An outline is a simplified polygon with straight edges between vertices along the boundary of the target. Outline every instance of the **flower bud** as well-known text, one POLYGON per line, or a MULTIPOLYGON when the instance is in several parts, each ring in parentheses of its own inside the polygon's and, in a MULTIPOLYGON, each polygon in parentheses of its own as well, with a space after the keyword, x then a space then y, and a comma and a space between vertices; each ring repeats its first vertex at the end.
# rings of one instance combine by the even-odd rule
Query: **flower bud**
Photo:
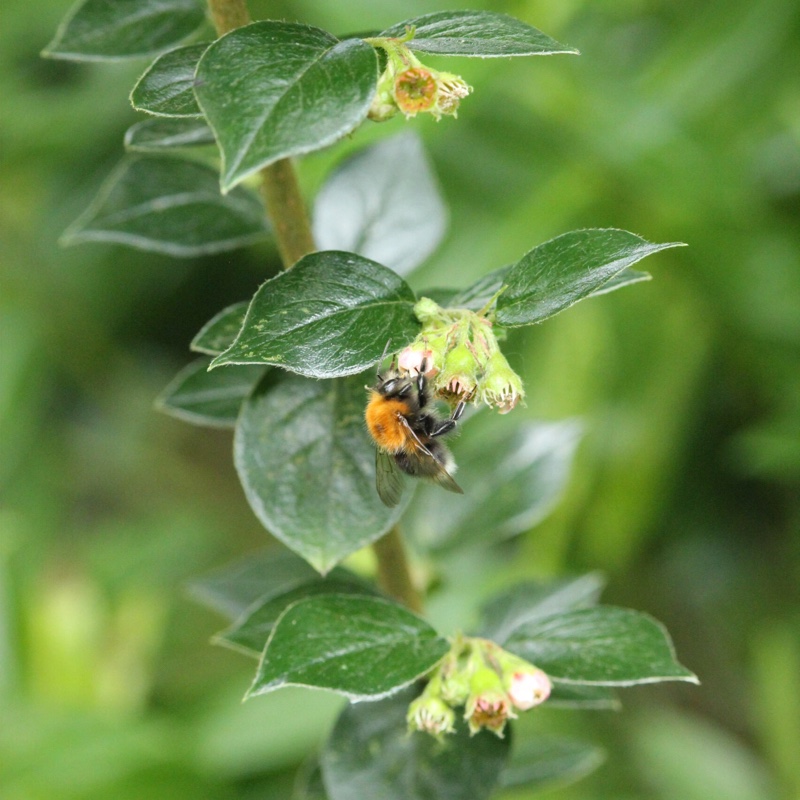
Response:
POLYGON ((541 670, 537 668, 531 668, 514 671, 507 680, 508 695, 515 708, 524 711, 542 703, 549 697, 551 690, 551 683, 547 675, 541 670))
POLYGON ((436 382, 441 396, 450 401, 469 401, 475 393, 480 365, 476 357, 474 348, 466 338, 447 352, 445 356, 444 366, 436 382))
POLYGON ((425 692, 410 704, 407 714, 407 719, 409 730, 418 730, 438 737, 445 733, 454 733, 455 712, 448 705, 439 698, 425 692))
POLYGON ((486 728, 502 738, 504 728, 507 720, 516 716, 511 709, 511 701, 503 687, 501 678, 494 669, 484 664, 474 670, 470 683, 470 695, 467 700, 465 710, 465 718, 468 722, 471 734, 475 734, 482 728, 486 728))
POLYGON ((502 353, 498 348, 489 359, 486 366, 486 373, 481 385, 481 398, 484 403, 497 409, 500 414, 505 414, 512 410, 525 395, 522 383, 519 377, 511 368, 502 353))

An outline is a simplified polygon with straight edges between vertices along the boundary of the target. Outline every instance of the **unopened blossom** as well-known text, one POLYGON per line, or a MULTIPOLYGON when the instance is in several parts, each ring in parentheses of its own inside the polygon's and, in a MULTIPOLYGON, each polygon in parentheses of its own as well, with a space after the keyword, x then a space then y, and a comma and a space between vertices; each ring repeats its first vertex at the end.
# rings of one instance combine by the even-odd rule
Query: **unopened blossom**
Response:
POLYGON ((507 680, 507 690, 508 696, 516 709, 524 711, 542 703, 549 697, 551 690, 551 683, 548 677, 541 669, 535 668, 515 670, 507 680))

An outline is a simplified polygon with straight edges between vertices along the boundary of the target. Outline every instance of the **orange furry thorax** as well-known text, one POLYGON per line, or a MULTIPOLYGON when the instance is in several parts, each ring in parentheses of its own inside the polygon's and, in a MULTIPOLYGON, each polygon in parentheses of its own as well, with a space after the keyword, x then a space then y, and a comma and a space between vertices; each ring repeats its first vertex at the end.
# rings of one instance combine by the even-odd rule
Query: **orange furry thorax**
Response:
POLYGON ((401 451, 407 446, 408 436, 405 428, 399 420, 398 416, 405 417, 410 411, 408 404, 404 401, 396 398, 387 398, 375 391, 371 391, 370 398, 365 411, 365 416, 367 427, 372 437, 380 448, 390 453, 396 453, 401 451))

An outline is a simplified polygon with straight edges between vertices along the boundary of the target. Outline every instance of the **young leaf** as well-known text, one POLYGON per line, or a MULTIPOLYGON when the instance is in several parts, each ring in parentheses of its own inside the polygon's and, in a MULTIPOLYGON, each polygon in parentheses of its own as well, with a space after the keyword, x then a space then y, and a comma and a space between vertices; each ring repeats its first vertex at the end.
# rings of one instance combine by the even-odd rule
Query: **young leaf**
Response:
POLYGON ((190 363, 179 372, 156 400, 156 407, 162 411, 190 423, 215 427, 234 427, 241 405, 265 372, 266 367, 255 365, 245 365, 229 370, 208 371, 208 359, 200 358, 190 363))
MULTIPOLYGON (((238 618, 257 602, 287 593, 300 586, 319 579, 318 573, 301 558, 281 548, 269 548, 248 555, 191 581, 188 588, 193 598, 233 620, 238 618)), ((331 572, 331 578, 351 574, 337 569, 331 572)))
POLYGON ((142 152, 158 152, 178 148, 214 144, 214 138, 211 130, 202 118, 183 117, 185 118, 154 118, 141 121, 130 127, 125 134, 124 143, 127 150, 142 152))
POLYGON ((501 422, 475 420, 476 430, 465 436, 456 451, 457 461, 463 462, 457 477, 466 494, 450 496, 433 487, 423 486, 409 510, 408 525, 417 540, 429 548, 449 547, 467 542, 510 537, 530 529, 550 513, 566 485, 574 453, 580 438, 580 427, 576 422, 511 424, 505 419, 501 422))
POLYGON ((697 682, 696 676, 676 661, 671 641, 662 625, 647 615, 631 610, 607 606, 581 609, 523 623, 505 641, 505 648, 537 665, 556 681, 613 686, 624 686, 670 680, 697 682))
POLYGON ((283 592, 265 596, 254 603, 238 618, 234 624, 215 636, 213 641, 218 644, 225 645, 257 657, 263 652, 266 643, 277 621, 286 609, 299 601, 318 595, 350 595, 373 596, 377 594, 376 590, 358 579, 347 571, 337 567, 332 573, 324 578, 317 576, 302 584, 283 592))
POLYGON ((330 177, 317 196, 314 209, 314 235, 319 249, 351 251, 386 265, 403 276, 423 262, 439 244, 445 232, 447 215, 435 178, 419 138, 411 133, 403 133, 365 149, 345 161, 330 177))
POLYGON ((533 249, 507 271, 504 277, 505 291, 498 297, 496 319, 499 324, 507 326, 527 325, 543 321, 597 291, 624 270, 645 257, 659 251, 681 245, 681 243, 651 244, 630 232, 614 229, 585 229, 564 234, 533 249))
POLYGON ((379 500, 375 487, 375 449, 363 423, 365 396, 363 376, 329 381, 314 381, 274 369, 244 404, 238 421, 234 441, 234 460, 246 495, 256 515, 270 532, 323 573, 350 554, 380 537, 397 521, 404 507, 389 509, 379 500))
POLYGON ((222 188, 226 192, 247 176, 279 159, 310 152, 331 144, 354 129, 366 116, 377 84, 377 59, 374 49, 358 38, 340 41, 326 31, 303 24, 263 20, 235 30, 219 39, 206 50, 198 65, 195 92, 200 107, 214 131, 222 154, 222 188))
POLYGON ((502 773, 501 782, 504 787, 524 787, 531 792, 543 791, 556 787, 563 787, 579 780, 597 769, 605 760, 605 752, 596 746, 566 738, 550 736, 538 736, 516 742, 511 761, 502 773))
POLYGON ((389 338, 398 346, 411 341, 420 327, 413 313, 414 295, 406 283, 394 272, 381 265, 350 253, 326 251, 306 255, 290 269, 265 282, 254 296, 237 339, 227 350, 212 361, 212 367, 230 364, 272 364, 309 377, 326 378, 355 374, 377 363, 389 338))
POLYGON ((218 355, 230 347, 235 340, 243 324, 249 303, 245 301, 228 306, 212 318, 209 322, 205 324, 192 341, 190 346, 192 350, 210 355, 218 355))
POLYGON ((514 630, 526 623, 562 612, 593 606, 597 603, 604 584, 603 579, 597 574, 591 573, 580 577, 545 583, 531 581, 517 585, 495 597, 482 608, 482 619, 479 635, 503 645, 514 630))
POLYGON ((269 639, 248 698, 290 685, 305 686, 335 691, 355 700, 376 699, 389 694, 413 681, 431 669, 446 653, 449 646, 427 623, 400 605, 380 599, 361 596, 323 595, 302 600, 289 607, 279 618, 269 639))
POLYGON ((485 57, 544 55, 551 54, 578 54, 577 50, 565 46, 538 30, 521 21, 501 13, 490 11, 467 10, 435 12, 398 23, 380 34, 381 37, 402 37, 410 26, 414 31, 414 36, 407 44, 412 50, 439 55, 485 57))
POLYGON ((215 171, 205 165, 177 158, 133 156, 124 160, 109 177, 88 209, 63 235, 62 242, 69 245, 89 241, 108 241, 179 257, 189 257, 229 250, 263 239, 269 233, 262 203, 256 195, 242 188, 226 197, 220 195, 215 171))
POLYGON ((197 0, 85 0, 78 3, 60 25, 54 38, 43 52, 43 56, 75 60, 115 60, 146 55, 162 51, 192 34, 205 20, 204 8, 197 0))
POLYGON ((131 102, 134 108, 157 116, 170 117, 198 117, 202 116, 194 94, 195 70, 199 59, 210 43, 206 42, 172 49, 158 57, 138 80, 131 93, 131 102))
POLYGON ((405 717, 409 703, 419 694, 419 689, 409 689, 382 701, 350 705, 342 712, 320 757, 324 783, 329 800, 450 800, 486 800, 496 787, 509 754, 511 736, 507 733, 503 739, 485 731, 471 737, 465 724, 456 725, 456 732, 439 741, 429 735, 417 732, 409 734, 405 717))

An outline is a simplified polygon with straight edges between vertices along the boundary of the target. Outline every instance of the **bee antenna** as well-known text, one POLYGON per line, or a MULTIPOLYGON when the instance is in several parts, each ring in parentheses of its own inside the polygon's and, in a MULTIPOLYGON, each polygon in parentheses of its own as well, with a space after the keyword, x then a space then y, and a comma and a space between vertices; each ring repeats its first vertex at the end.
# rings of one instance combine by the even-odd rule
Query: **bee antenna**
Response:
MULTIPOLYGON (((379 361, 378 360, 377 378, 381 380, 380 367, 384 360, 389 350, 391 344, 391 337, 387 342, 379 361)), ((391 366, 394 368, 394 358, 391 366)))

